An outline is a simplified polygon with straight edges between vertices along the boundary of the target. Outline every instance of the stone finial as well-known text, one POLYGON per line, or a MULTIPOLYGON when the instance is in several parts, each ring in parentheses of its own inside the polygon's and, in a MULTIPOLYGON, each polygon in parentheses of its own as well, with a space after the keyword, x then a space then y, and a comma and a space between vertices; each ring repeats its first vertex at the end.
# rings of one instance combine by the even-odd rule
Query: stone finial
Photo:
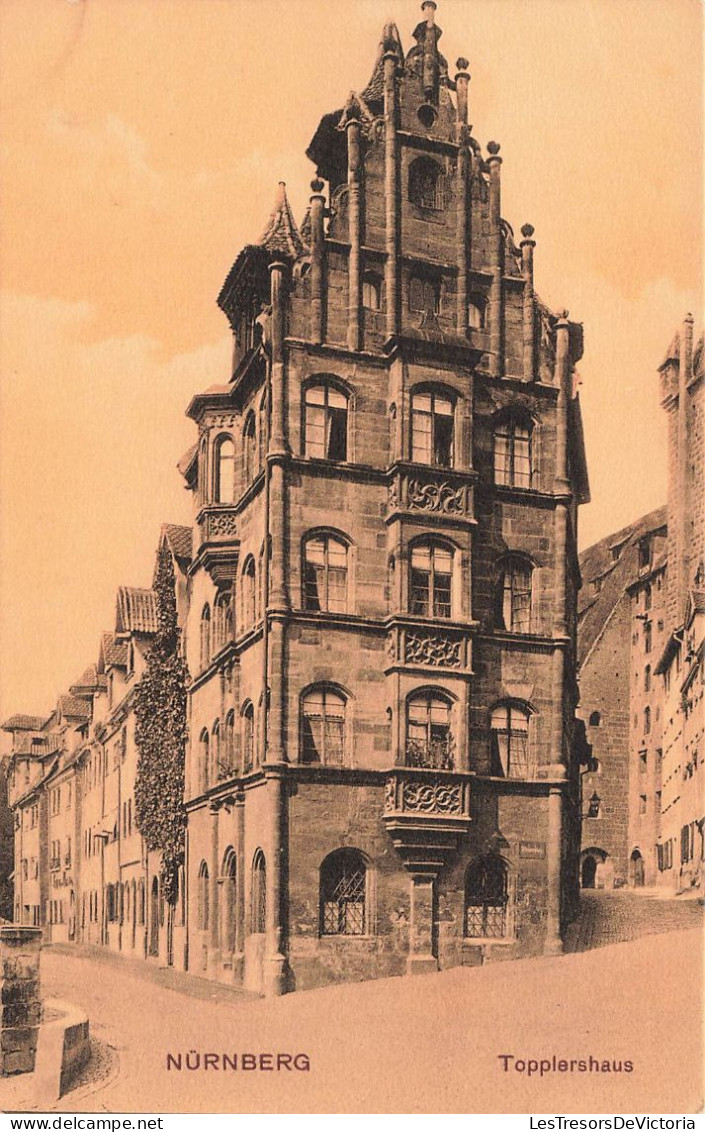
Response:
POLYGON ((498 155, 501 147, 499 143, 495 141, 489 141, 487 145, 487 149, 490 155, 494 156, 498 155))
POLYGON ((527 223, 522 226, 521 231, 522 236, 529 241, 533 235, 535 230, 533 226, 527 223))
POLYGON ((566 308, 561 311, 557 312, 557 315, 559 322, 567 322, 569 316, 569 312, 566 308))
POLYGON ((315 179, 311 181, 310 186, 314 194, 321 194, 324 189, 324 182, 319 179, 315 179))
POLYGON ((469 65, 469 61, 463 57, 459 57, 456 62, 456 67, 458 70, 463 72, 468 70, 469 65))

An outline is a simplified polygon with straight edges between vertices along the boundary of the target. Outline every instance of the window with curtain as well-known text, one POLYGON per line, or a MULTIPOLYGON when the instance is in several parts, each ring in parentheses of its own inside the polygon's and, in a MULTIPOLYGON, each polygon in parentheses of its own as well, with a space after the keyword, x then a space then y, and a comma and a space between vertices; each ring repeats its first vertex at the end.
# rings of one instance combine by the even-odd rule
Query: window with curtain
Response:
POLYGON ((323 862, 320 873, 321 931, 322 935, 364 935, 367 930, 367 870, 364 857, 358 850, 347 848, 332 852, 323 862))
POLYGON ((493 773, 509 778, 530 779, 535 778, 535 767, 531 752, 530 741, 530 714, 527 709, 519 705, 509 703, 498 705, 492 712, 491 725, 493 752, 493 773))
POLYGON ((518 633, 529 633, 531 629, 532 587, 532 566, 527 560, 520 557, 511 556, 503 559, 499 566, 496 594, 496 622, 497 628, 518 633))
POLYGON ((411 412, 411 457, 413 462, 440 467, 451 467, 453 463, 454 407, 452 400, 448 397, 434 392, 419 392, 412 395, 411 412))
POLYGON ((451 704, 441 693, 425 692, 408 699, 407 708, 406 765, 436 769, 453 769, 452 737, 451 730, 451 704))
POLYGON ((452 573, 453 557, 451 551, 442 544, 432 541, 425 544, 413 546, 411 551, 410 566, 410 612, 419 616, 449 619, 452 614, 452 573))
POLYGON ((301 708, 301 732, 300 755, 301 761, 305 763, 321 763, 331 765, 343 765, 345 756, 346 699, 340 692, 324 687, 319 687, 310 690, 302 699, 301 708))
POLYGON ((303 604, 305 609, 313 611, 345 612, 347 608, 347 557, 348 549, 345 543, 333 536, 321 534, 307 539, 304 545, 303 594, 303 604))
POLYGON ((532 430, 528 423, 509 417, 497 424, 494 430, 494 477, 497 484, 508 486, 528 488, 532 487, 532 430))
POLYGON ((343 462, 347 460, 348 401, 345 395, 331 384, 320 384, 308 387, 305 394, 304 449, 307 457, 343 462))

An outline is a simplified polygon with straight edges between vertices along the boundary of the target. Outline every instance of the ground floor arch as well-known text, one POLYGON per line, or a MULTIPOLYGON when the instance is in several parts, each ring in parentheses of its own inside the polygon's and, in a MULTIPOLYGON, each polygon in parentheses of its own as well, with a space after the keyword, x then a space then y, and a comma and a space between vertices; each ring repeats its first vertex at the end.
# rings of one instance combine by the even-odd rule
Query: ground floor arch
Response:
POLYGON ((608 852, 599 847, 593 846, 582 850, 580 861, 580 885, 582 889, 601 889, 612 888, 614 884, 614 873, 613 864, 608 852))

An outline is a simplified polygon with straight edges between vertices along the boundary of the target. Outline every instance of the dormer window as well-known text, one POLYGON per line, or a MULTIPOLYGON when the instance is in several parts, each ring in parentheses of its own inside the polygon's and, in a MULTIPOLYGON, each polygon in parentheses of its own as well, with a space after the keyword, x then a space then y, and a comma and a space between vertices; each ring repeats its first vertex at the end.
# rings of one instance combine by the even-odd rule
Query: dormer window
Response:
POLYGON ((436 161, 427 157, 419 157, 414 160, 409 167, 408 193, 410 202, 420 208, 437 211, 443 210, 445 206, 445 179, 441 168, 436 161))

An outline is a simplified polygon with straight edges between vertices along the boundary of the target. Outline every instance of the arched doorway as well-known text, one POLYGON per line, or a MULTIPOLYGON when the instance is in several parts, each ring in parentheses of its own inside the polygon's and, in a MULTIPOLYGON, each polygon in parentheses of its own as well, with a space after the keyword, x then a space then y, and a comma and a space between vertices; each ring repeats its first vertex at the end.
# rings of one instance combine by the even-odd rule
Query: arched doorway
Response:
POLYGON ((159 952, 160 898, 158 877, 153 878, 151 889, 150 912, 149 956, 158 956, 159 952))
POLYGON ((644 860, 639 850, 635 849, 631 854, 630 863, 630 878, 631 884, 635 887, 640 887, 644 886, 645 880, 645 871, 644 860))
POLYGON ((595 888, 595 879, 597 868, 597 862, 594 856, 587 854, 583 860, 581 874, 581 887, 584 889, 591 889, 595 888))

